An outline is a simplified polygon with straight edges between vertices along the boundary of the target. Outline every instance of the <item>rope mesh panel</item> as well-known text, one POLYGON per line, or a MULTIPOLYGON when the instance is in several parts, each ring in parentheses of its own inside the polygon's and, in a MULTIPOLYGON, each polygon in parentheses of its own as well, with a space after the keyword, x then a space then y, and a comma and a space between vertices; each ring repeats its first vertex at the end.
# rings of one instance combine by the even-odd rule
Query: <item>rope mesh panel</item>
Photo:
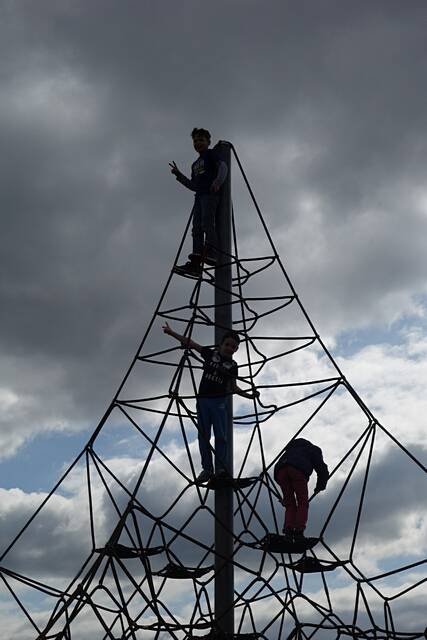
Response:
MULTIPOLYGON (((365 557, 376 487, 372 483, 385 451, 402 456, 413 473, 423 478, 427 468, 378 421, 343 374, 314 327, 293 286, 280 259, 235 149, 233 153, 264 232, 265 253, 253 258, 250 238, 239 232, 233 211, 233 254, 227 257, 232 267, 233 327, 241 337, 239 385, 246 390, 254 385, 262 392, 258 400, 235 401, 234 429, 235 445, 234 479, 217 479, 204 486, 196 482, 200 462, 197 443, 196 394, 203 363, 199 355, 177 345, 160 331, 162 320, 174 323, 184 335, 211 346, 214 329, 214 268, 205 266, 200 278, 184 277, 174 272, 192 221, 187 223, 171 273, 141 344, 111 404, 84 449, 1 555, 2 606, 20 619, 19 638, 43 640, 130 640, 166 638, 232 638, 214 629, 214 522, 213 492, 225 483, 234 487, 234 605, 236 629, 233 639, 312 639, 357 638, 361 640, 412 640, 425 637, 425 620, 415 621, 410 630, 405 625, 405 604, 425 595, 425 558, 415 555, 405 563, 372 572, 365 557), (306 544, 288 547, 280 537, 283 524, 281 497, 273 478, 273 468, 290 439, 303 435, 322 445, 326 461, 334 460, 327 493, 311 497, 309 525, 319 526, 306 544), (49 566, 38 566, 31 553, 32 543, 52 514, 59 513, 71 491, 77 491, 76 510, 62 526, 60 514, 56 536, 79 530, 78 549, 70 549, 70 559, 53 545, 48 549, 49 566), (346 427, 344 438, 334 422, 340 414, 346 427), (122 440, 133 456, 119 454, 122 440), (322 444, 334 441, 334 451, 322 444)), ((46 531, 46 542, 52 542, 52 532, 46 531)))

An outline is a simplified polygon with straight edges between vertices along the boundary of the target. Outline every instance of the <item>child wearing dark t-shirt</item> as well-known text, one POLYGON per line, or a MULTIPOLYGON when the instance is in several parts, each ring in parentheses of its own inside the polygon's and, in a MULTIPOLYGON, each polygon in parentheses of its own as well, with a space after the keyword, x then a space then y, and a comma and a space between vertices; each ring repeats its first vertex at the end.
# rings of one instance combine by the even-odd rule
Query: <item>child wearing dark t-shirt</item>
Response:
POLYGON ((259 393, 254 387, 252 392, 247 392, 238 387, 236 381, 238 373, 238 364, 231 358, 239 346, 239 336, 233 332, 225 332, 218 347, 212 348, 201 346, 190 338, 181 335, 173 331, 166 322, 162 330, 177 340, 185 347, 197 351, 204 361, 203 372, 197 395, 197 419, 199 450, 200 450, 202 470, 197 479, 198 482, 206 482, 212 477, 214 470, 210 441, 212 426, 215 437, 215 448, 216 466, 219 473, 225 473, 225 463, 227 459, 227 396, 234 393, 250 399, 258 397, 259 393))
POLYGON ((191 179, 187 178, 178 168, 175 162, 169 163, 172 173, 180 183, 196 193, 193 209, 193 225, 192 229, 193 241, 193 251, 190 255, 187 263, 176 267, 177 271, 184 274, 199 275, 202 269, 202 261, 215 267, 216 261, 216 241, 215 218, 220 196, 219 191, 228 173, 227 165, 214 150, 209 149, 211 138, 209 131, 196 128, 192 130, 193 145, 199 156, 191 166, 191 179))

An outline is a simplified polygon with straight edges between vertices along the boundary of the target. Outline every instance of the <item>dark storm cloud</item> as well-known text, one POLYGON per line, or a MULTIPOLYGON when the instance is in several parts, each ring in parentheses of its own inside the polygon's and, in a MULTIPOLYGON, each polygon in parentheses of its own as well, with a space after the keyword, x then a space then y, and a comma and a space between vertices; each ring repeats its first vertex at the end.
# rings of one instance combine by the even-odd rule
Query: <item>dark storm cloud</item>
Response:
MULTIPOLYGON (((186 171, 193 156, 188 132, 195 125, 209 126, 215 137, 231 138, 241 150, 274 231, 288 230, 293 243, 285 245, 289 265, 325 326, 336 329, 343 320, 356 326, 375 317, 381 298, 411 286, 421 287, 426 262, 422 239, 426 221, 407 200, 424 178, 426 142, 426 89, 420 64, 426 48, 423 26, 427 11, 424 3, 373 2, 349 3, 271 2, 267 8, 258 2, 181 3, 95 2, 58 3, 47 1, 4 4, 1 36, 3 102, 0 111, 1 168, 0 181, 2 275, 0 281, 2 309, 0 344, 4 355, 25 357, 26 377, 44 375, 34 364, 40 354, 52 369, 59 363, 64 374, 49 392, 53 397, 67 389, 75 409, 66 409, 68 419, 96 420, 111 397, 149 319, 174 256, 192 198, 168 174, 167 161, 174 159, 186 171), (298 229, 299 201, 308 194, 314 195, 322 212, 321 244, 314 228, 298 229), (301 263, 299 243, 308 236, 309 242, 325 245, 316 258, 306 252, 301 263), (385 209, 371 244, 372 221, 365 211, 385 209), (282 165, 282 157, 294 148, 296 156, 282 165), (362 286, 365 304, 362 311, 356 301, 362 286), (337 308, 331 313, 330 300, 337 294, 337 308), (317 293, 320 284, 325 286, 326 297, 317 293)), ((172 300, 181 303, 178 290, 172 300)), ((254 230, 244 225, 249 237, 254 230)))
MULTIPOLYGON (((421 528, 425 514, 425 502, 421 498, 424 492, 425 473, 406 455, 395 446, 389 448, 381 455, 374 455, 368 478, 366 492, 363 503, 358 534, 364 543, 377 541, 384 543, 400 537, 407 528, 411 514, 418 514, 418 522, 414 528, 421 528)), ((327 540, 336 543, 346 538, 350 539, 355 531, 357 510, 361 499, 362 481, 367 467, 363 466, 355 475, 340 501, 336 514, 332 519, 326 534, 327 540)), ((332 491, 321 495, 322 504, 313 510, 313 528, 321 527, 337 494, 332 491)), ((422 447, 414 445, 410 447, 411 453, 424 465, 427 453, 422 447)), ((412 548, 414 555, 422 555, 424 548, 412 548)))

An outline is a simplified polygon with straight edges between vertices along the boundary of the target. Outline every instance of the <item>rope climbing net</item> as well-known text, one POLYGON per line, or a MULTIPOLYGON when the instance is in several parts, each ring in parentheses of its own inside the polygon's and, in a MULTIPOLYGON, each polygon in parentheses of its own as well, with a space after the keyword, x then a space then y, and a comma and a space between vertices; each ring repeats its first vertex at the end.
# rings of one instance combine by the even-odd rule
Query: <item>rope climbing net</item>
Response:
MULTIPOLYGON (((247 210, 255 211, 262 229, 254 251, 248 231, 248 213, 239 220, 232 212, 232 253, 222 258, 232 266, 233 329, 241 337, 238 384, 244 389, 256 386, 261 396, 253 400, 234 398, 234 476, 199 484, 196 397, 202 366, 200 355, 171 341, 160 329, 166 320, 184 335, 208 346, 213 344, 215 269, 205 265, 199 277, 182 277, 175 270, 192 222, 189 218, 172 269, 144 337, 117 392, 86 446, 0 556, 1 607, 10 620, 20 620, 7 637, 23 640, 138 640, 170 638, 314 639, 409 640, 427 637, 426 620, 420 618, 426 596, 425 559, 422 548, 414 548, 402 537, 399 554, 389 534, 395 512, 394 487, 384 487, 384 464, 396 466, 396 488, 404 475, 408 491, 422 491, 427 467, 376 419, 351 385, 316 331, 283 266, 236 151, 231 148, 248 194, 247 210), (281 496, 273 478, 273 468, 290 439, 301 436, 321 445, 331 472, 327 491, 310 498, 309 530, 313 535, 304 543, 289 545, 280 534, 284 523, 281 496), (221 633, 215 625, 214 596, 215 573, 215 490, 232 486, 234 497, 233 555, 226 560, 234 565, 234 634, 221 633)), ((404 511, 407 526, 420 527, 427 510, 411 514, 404 511)))

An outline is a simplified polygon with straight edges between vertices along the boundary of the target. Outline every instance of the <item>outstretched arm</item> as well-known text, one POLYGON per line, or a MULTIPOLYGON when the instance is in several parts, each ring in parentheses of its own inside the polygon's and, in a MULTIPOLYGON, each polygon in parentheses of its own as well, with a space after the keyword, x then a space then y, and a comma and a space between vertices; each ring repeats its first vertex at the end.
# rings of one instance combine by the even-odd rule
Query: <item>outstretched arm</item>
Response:
POLYGON ((242 389, 237 385, 236 381, 234 381, 233 386, 233 393, 237 393, 236 394, 249 399, 255 399, 259 397, 259 391, 254 387, 253 386, 252 391, 246 391, 242 389))
POLYGON ((168 164, 171 169, 171 173, 175 176, 178 181, 189 189, 195 192, 195 188, 193 182, 184 175, 178 168, 174 160, 173 162, 168 164))
POLYGON ((182 346, 192 349, 201 353, 202 349, 202 346, 188 337, 182 335, 172 330, 172 329, 166 321, 165 324, 162 326, 164 333, 171 336, 180 342, 182 346))

